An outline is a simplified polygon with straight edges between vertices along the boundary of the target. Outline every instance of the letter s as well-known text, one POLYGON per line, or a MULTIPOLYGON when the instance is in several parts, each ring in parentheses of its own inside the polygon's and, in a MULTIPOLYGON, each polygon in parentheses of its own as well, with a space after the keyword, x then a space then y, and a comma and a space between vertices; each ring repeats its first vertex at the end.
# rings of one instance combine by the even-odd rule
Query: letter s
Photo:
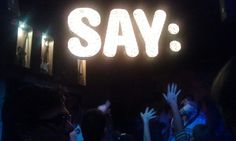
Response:
POLYGON ((68 25, 70 30, 78 36, 79 37, 71 37, 68 42, 68 48, 72 54, 73 54, 81 58, 90 57, 95 55, 100 51, 101 47, 101 39, 98 33, 83 22, 82 19, 85 18, 87 19, 89 24, 94 27, 96 27, 100 24, 101 20, 99 13, 93 9, 89 8, 77 8, 70 13, 68 17, 68 25), (81 42, 80 38, 84 39, 87 43, 86 47, 82 45, 81 42))

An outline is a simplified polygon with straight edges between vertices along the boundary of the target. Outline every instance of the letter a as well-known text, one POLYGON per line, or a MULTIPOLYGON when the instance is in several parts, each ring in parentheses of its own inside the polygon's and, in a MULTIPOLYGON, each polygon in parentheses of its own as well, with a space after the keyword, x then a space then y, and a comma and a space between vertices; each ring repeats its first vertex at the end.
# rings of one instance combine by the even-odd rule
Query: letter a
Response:
POLYGON ((117 51, 117 47, 120 46, 124 46, 126 53, 129 57, 134 57, 138 55, 139 53, 138 45, 137 44, 133 29, 129 14, 125 9, 113 9, 110 13, 107 30, 105 39, 104 48, 104 52, 102 53, 108 57, 114 57, 117 51), (121 28, 122 35, 119 35, 119 28, 121 28))

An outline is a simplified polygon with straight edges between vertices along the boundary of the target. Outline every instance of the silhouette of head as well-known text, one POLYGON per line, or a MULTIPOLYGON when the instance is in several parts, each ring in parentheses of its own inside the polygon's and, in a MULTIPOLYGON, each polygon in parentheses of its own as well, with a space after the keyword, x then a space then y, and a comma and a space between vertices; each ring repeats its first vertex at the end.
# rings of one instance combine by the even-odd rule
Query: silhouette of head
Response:
POLYGON ((225 121, 227 125, 235 129, 236 125, 235 118, 236 120, 236 115, 234 111, 235 111, 236 107, 236 62, 235 57, 234 57, 230 59, 226 64, 220 71, 214 81, 212 89, 212 94, 214 99, 217 103, 218 104, 223 115, 225 121))
POLYGON ((82 121, 82 130, 85 141, 101 141, 104 135, 104 133, 106 121, 105 115, 99 110, 95 109, 89 109, 85 114, 82 121))

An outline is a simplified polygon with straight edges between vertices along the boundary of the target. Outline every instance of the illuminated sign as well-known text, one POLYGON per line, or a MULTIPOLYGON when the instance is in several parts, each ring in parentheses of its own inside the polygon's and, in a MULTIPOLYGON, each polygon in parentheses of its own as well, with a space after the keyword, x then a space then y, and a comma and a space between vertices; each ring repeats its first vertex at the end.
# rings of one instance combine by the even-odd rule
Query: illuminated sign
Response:
MULTIPOLYGON (((100 35, 93 28, 98 27, 101 22, 101 18, 99 13, 95 10, 91 8, 77 8, 70 13, 68 17, 68 24, 69 28, 76 36, 70 38, 68 42, 68 47, 71 53, 81 58, 91 57, 97 54, 101 49, 102 43, 100 35), (84 39, 87 43, 86 45, 82 44, 80 39, 84 39), (88 20, 85 24, 84 19, 88 20)), ((103 51, 104 55, 108 57, 114 57, 116 54, 118 46, 123 46, 126 52, 129 57, 135 57, 139 54, 139 50, 131 20, 130 15, 127 10, 123 9, 114 9, 110 11, 106 33, 104 42, 103 51)), ((144 11, 141 9, 137 9, 133 11, 133 16, 138 28, 145 43, 145 48, 147 56, 152 57, 157 57, 158 53, 159 46, 158 48, 159 41, 163 28, 166 18, 166 12, 162 10, 156 10, 153 17, 151 26, 148 21, 144 11)), ((179 28, 178 30, 178 26, 173 24, 169 27, 172 33, 177 35, 179 28)))

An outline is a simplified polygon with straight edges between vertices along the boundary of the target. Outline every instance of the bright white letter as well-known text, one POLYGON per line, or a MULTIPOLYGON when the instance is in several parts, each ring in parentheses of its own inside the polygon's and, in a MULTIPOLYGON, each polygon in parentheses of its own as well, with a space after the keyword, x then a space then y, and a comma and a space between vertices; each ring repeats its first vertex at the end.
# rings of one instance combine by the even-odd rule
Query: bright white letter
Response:
POLYGON ((100 16, 98 12, 90 8, 77 8, 70 13, 68 17, 68 24, 71 31, 87 42, 87 45, 85 46, 82 45, 80 39, 77 37, 73 37, 69 39, 68 43, 68 47, 71 53, 79 57, 90 57, 96 55, 99 51, 101 47, 101 39, 98 33, 85 24, 82 20, 84 18, 86 18, 87 19, 89 24, 94 27, 98 26, 100 24, 101 20, 100 16))
POLYGON ((150 26, 144 12, 140 9, 136 9, 133 13, 135 19, 139 29, 145 42, 146 52, 149 57, 154 57, 158 55, 158 46, 160 37, 165 21, 166 17, 166 13, 162 10, 158 10, 155 12, 151 27, 150 26))
POLYGON ((116 53, 117 49, 118 46, 121 45, 125 47, 126 52, 128 56, 133 57, 137 56, 139 52, 138 46, 136 40, 133 29, 129 14, 125 9, 113 9, 110 14, 108 24, 105 41, 104 46, 104 54, 108 57, 114 57, 116 53), (119 35, 119 28, 121 28, 122 35, 119 35))

